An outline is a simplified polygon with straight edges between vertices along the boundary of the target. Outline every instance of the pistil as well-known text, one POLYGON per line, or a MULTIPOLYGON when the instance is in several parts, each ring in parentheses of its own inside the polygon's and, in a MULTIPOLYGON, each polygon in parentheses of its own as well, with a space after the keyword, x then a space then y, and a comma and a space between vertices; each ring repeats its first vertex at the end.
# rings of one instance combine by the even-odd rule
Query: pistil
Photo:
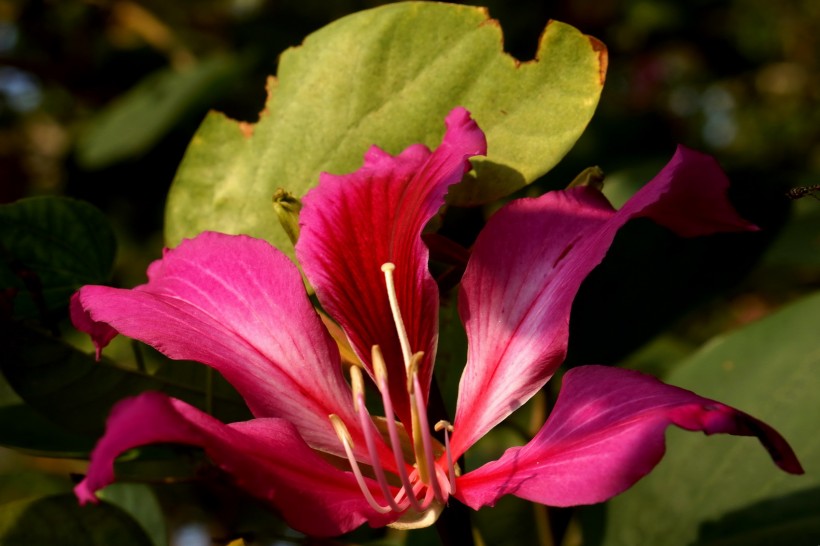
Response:
MULTIPOLYGON (((416 388, 417 383, 418 368, 424 353, 420 352, 413 354, 399 306, 393 273, 397 267, 392 263, 388 262, 381 266, 384 276, 392 314, 401 346, 405 365, 408 397, 410 404, 412 427, 412 437, 414 452, 420 479, 424 483, 430 485, 435 482, 434 488, 438 490, 438 485, 434 475, 429 466, 432 462, 432 449, 427 450, 424 446, 430 443, 427 425, 425 400, 421 399, 422 393, 421 388, 416 388)), ((440 491, 436 491, 436 497, 440 498, 440 491)))
POLYGON ((384 274, 386 283, 389 301, 401 347, 405 366, 405 368, 409 368, 412 357, 412 353, 408 336, 401 315, 393 275, 396 266, 392 262, 387 262, 380 267, 384 274))

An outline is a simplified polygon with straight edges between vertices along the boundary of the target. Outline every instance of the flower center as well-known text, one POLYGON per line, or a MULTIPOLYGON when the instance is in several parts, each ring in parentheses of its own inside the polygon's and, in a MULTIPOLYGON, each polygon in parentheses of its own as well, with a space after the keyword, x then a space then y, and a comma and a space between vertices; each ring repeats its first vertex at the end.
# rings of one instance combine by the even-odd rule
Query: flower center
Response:
POLYGON ((350 373, 354 406, 367 447, 373 476, 384 502, 379 502, 374 496, 353 453, 353 442, 345 423, 335 413, 329 416, 337 435, 342 443, 352 471, 368 504, 379 513, 395 512, 402 516, 390 526, 406 529, 428 526, 437 519, 449 496, 455 492, 455 478, 460 474, 449 449, 449 435, 453 428, 447 421, 440 421, 434 427, 436 431, 444 431, 444 446, 431 436, 427 415, 427 410, 419 378, 419 368, 424 352, 413 353, 400 312, 393 276, 395 264, 385 263, 381 268, 384 274, 390 306, 401 347, 406 377, 405 383, 410 405, 412 430, 409 436, 404 427, 396 421, 389 387, 386 362, 378 345, 372 347, 373 380, 382 400, 385 413, 384 421, 376 420, 370 415, 365 405, 363 374, 359 366, 351 366, 350 373), (392 451, 396 471, 392 481, 400 484, 397 492, 388 479, 377 448, 377 440, 381 436, 392 451), (412 449, 406 449, 413 461, 408 464, 403 447, 409 444, 412 449))

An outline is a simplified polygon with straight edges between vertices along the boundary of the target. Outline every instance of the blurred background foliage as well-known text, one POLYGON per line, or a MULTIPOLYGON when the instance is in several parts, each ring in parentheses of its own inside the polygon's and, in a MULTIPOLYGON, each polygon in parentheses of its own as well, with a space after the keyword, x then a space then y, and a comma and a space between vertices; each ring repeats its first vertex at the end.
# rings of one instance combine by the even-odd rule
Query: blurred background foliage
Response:
MULTIPOLYGON (((140 281, 131 276, 131 260, 143 261, 157 254, 165 195, 187 144, 207 109, 217 109, 238 120, 254 121, 265 100, 265 76, 275 73, 278 54, 287 47, 299 44, 306 34, 345 14, 385 3, 373 1, 182 0, 173 2, 0 0, 0 203, 27 196, 49 194, 68 195, 87 200, 107 213, 114 223, 122 246, 117 274, 125 285, 140 281)), ((599 164, 616 182, 620 173, 640 184, 679 142, 714 154, 742 185, 781 189, 816 182, 820 164, 820 112, 818 108, 820 47, 815 29, 820 21, 820 6, 809 0, 790 0, 776 4, 762 0, 665 1, 659 0, 588 0, 541 2, 484 2, 505 29, 505 49, 520 59, 531 58, 541 29, 550 17, 567 22, 604 41, 610 50, 609 74, 598 112, 584 137, 562 166, 547 177, 544 187, 561 187, 586 165, 599 164)))
MULTIPOLYGON (((717 236, 704 241, 679 241, 662 231, 630 226, 617 240, 610 257, 585 283, 573 312, 570 363, 625 363, 663 375, 667 367, 714 336, 755 320, 820 287, 820 203, 810 195, 792 202, 784 194, 791 187, 820 184, 820 3, 811 0, 567 0, 551 2, 490 0, 482 2, 505 29, 505 49, 522 61, 531 58, 547 19, 562 20, 603 41, 609 48, 609 73, 598 110, 585 134, 563 162, 521 195, 564 187, 581 169, 598 164, 608 174, 604 190, 617 205, 653 175, 680 143, 715 154, 734 182, 732 197, 743 214, 765 229, 757 236, 717 236)), ((161 254, 164 199, 186 147, 205 113, 213 108, 239 120, 254 122, 265 101, 265 77, 276 72, 277 54, 335 18, 386 2, 359 0, 51 0, 0 0, 0 204, 31 196, 56 195, 82 199, 100 208, 114 227, 118 248, 112 283, 125 287, 143 282, 146 265, 161 254)), ((245 518, 260 522, 236 491, 216 485, 191 485, 206 508, 175 501, 191 493, 175 490, 158 501, 147 490, 107 491, 110 502, 126 508, 149 529, 162 511, 173 521, 212 521, 199 511, 217 511, 241 530, 245 518)), ((0 502, 20 500, 32 491, 50 493, 66 491, 65 474, 83 469, 80 463, 55 462, 6 451, 0 452, 0 502)), ((487 210, 450 210, 442 232, 468 245, 487 210)), ((499 506, 513 520, 532 508, 511 498, 499 506)), ((504 532, 484 523, 482 528, 491 543, 505 543, 504 532)), ((172 544, 195 544, 179 534, 172 544)), ((566 520, 551 516, 556 526, 566 526, 566 520)))

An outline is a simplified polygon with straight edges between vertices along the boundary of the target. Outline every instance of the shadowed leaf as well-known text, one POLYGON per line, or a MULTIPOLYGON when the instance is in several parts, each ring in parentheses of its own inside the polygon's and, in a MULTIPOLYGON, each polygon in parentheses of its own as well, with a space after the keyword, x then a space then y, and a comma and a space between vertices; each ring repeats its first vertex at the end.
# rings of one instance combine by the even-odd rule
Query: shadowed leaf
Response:
POLYGON ((757 536, 778 537, 770 543, 805 544, 807 529, 817 529, 816 509, 794 509, 794 502, 814 502, 819 482, 820 442, 817 435, 805 432, 816 429, 816 418, 820 411, 820 376, 816 373, 820 362, 820 341, 817 336, 816 318, 820 315, 820 294, 815 294, 768 317, 709 344, 673 371, 666 381, 746 411, 774 426, 791 444, 804 466, 807 475, 793 476, 779 471, 752 439, 714 436, 709 438, 672 429, 668 434, 668 453, 659 466, 633 488, 605 505, 605 537, 599 542, 608 546, 642 544, 686 545, 691 544, 750 544, 742 537, 757 536), (759 518, 760 506, 765 506, 767 518, 759 518))
POLYGON ((104 215, 90 204, 65 197, 38 197, 25 199, 6 205, 0 205, 0 288, 10 288, 16 291, 14 315, 22 317, 33 317, 67 306, 70 295, 83 284, 103 283, 109 279, 115 255, 116 245, 113 233, 104 215))
POLYGON ((109 546, 115 544, 119 546, 153 546, 151 541, 137 522, 121 509, 106 503, 96 505, 81 507, 72 493, 17 501, 0 506, 0 544, 5 545, 49 546, 58 545, 109 546))
MULTIPOLYGON (((96 363, 92 357, 42 333, 17 325, 8 325, 0 333, 0 343, 4 348, 4 357, 0 365, 9 383, 26 403, 53 422, 69 431, 96 437, 102 433, 105 419, 113 405, 121 399, 148 390, 158 390, 202 408, 206 408, 206 386, 194 376, 177 380, 118 367, 106 359, 96 363)), ((227 422, 249 419, 247 408, 237 395, 217 393, 212 398, 212 409, 215 416, 227 422)))

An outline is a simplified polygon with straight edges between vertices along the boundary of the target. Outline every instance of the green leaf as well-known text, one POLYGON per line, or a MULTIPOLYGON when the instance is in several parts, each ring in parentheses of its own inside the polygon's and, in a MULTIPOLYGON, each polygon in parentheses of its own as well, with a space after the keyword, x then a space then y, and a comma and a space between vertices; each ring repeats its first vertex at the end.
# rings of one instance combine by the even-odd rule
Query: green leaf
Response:
POLYGON ((667 454, 659 466, 633 488, 606 505, 603 543, 608 546, 643 544, 686 545, 693 544, 814 544, 820 530, 820 520, 816 508, 820 499, 820 442, 816 433, 816 420, 820 412, 820 374, 820 339, 817 335, 816 319, 820 314, 820 294, 816 294, 708 345, 668 375, 667 381, 749 412, 777 429, 791 444, 804 466, 807 475, 793 476, 780 471, 754 439, 718 435, 711 438, 670 428, 667 454))
POLYGON ((235 58, 225 56, 216 56, 179 69, 169 67, 158 71, 148 76, 135 87, 111 104, 92 120, 78 140, 77 151, 78 161, 86 168, 98 169, 130 157, 134 157, 146 152, 185 117, 204 110, 225 87, 235 80, 243 65, 235 58))
POLYGON ((27 405, 18 404, 0 407, 0 445, 28 454, 38 456, 73 458, 85 458, 90 452, 96 439, 92 436, 79 434, 65 429, 54 424, 27 405))
POLYGON ((0 373, 0 444, 31 455, 58 457, 85 457, 93 446, 94 438, 69 432, 49 421, 23 402, 0 373))
POLYGON ((109 546, 115 544, 119 546, 153 546, 151 541, 139 524, 121 509, 106 503, 81 507, 74 495, 66 494, 16 501, 0 506, 0 545, 52 546, 56 545, 109 546))
MULTIPOLYGON (((104 359, 96 363, 92 357, 42 333, 18 325, 10 324, 0 331, 0 344, 4 349, 4 357, 0 365, 9 383, 25 402, 52 422, 71 432, 97 437, 102 433, 105 419, 113 405, 121 399, 149 390, 159 390, 203 409, 208 407, 206 396, 207 390, 204 384, 193 382, 177 382, 158 376, 119 367, 104 359)), ((242 400, 234 392, 232 397, 216 391, 212 397, 212 413, 225 422, 248 419, 249 414, 242 400)))
POLYGON ((168 542, 167 538, 168 532, 162 509, 153 490, 150 486, 143 484, 113 483, 98 493, 99 498, 117 506, 125 511, 137 521, 151 538, 153 546, 167 546, 168 542))
POLYGON ((442 304, 439 318, 440 330, 434 371, 436 380, 451 421, 455 418, 456 404, 459 384, 467 359, 467 337, 457 310, 457 298, 452 297, 442 304))
POLYGON ((816 270, 820 267, 820 204, 815 199, 805 198, 794 202, 791 217, 764 257, 764 264, 768 266, 777 266, 816 270))
POLYGON ((105 216, 89 203, 63 197, 35 197, 0 206, 0 288, 13 289, 17 292, 15 299, 15 315, 22 317, 34 317, 67 306, 70 295, 81 285, 105 282, 109 278, 114 260, 116 245, 113 233, 105 216))
POLYGON ((551 22, 542 35, 535 61, 520 63, 502 51, 503 38, 500 27, 482 8, 426 2, 400 2, 347 16, 308 36, 300 47, 288 49, 281 57, 277 78, 269 81, 267 107, 256 124, 237 123, 214 112, 207 117, 193 139, 170 190, 166 212, 166 242, 171 246, 206 229, 265 238, 283 250, 291 247, 273 212, 270 199, 280 186, 298 198, 315 185, 321 172, 348 173, 360 167, 364 152, 374 143, 393 154, 418 141, 434 148, 442 140, 444 116, 458 104, 469 109, 488 136, 488 158, 474 160, 475 173, 451 191, 451 202, 462 205, 484 203, 514 191, 547 172, 564 156, 584 130, 597 104, 606 68, 606 50, 601 43, 560 22, 551 22))
POLYGON ((39 470, 22 455, 16 457, 12 454, 4 453, 3 468, 0 472, 0 506, 10 502, 37 497, 65 493, 71 491, 73 485, 68 474, 64 474, 39 470))

